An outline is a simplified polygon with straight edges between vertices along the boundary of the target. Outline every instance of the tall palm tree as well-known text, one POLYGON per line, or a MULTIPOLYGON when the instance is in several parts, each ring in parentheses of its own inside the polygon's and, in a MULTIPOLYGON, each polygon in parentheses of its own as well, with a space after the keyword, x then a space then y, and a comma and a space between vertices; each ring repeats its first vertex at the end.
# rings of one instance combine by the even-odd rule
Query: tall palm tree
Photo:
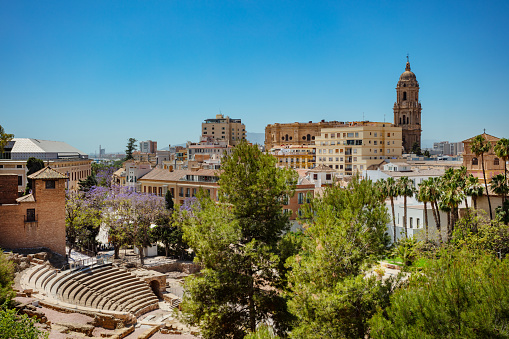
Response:
POLYGON ((11 141, 14 137, 14 135, 12 134, 5 133, 5 132, 4 128, 0 125, 0 159, 2 158, 4 151, 5 146, 7 145, 9 141, 11 141))
POLYGON ((492 214, 491 203, 487 183, 485 171, 484 160, 484 154, 489 152, 491 148, 491 143, 486 140, 482 134, 473 138, 471 142, 471 151, 475 154, 477 158, 480 154, 481 159, 485 188, 488 200, 490 219, 491 221, 493 218, 492 214))
POLYGON ((395 179, 392 177, 390 177, 386 180, 382 179, 380 182, 380 189, 385 197, 390 199, 393 225, 393 237, 394 243, 396 240, 396 224, 395 217, 394 198, 398 197, 399 195, 398 184, 397 186, 395 179))
POLYGON ((477 209, 477 197, 482 196, 484 191, 484 189, 478 178, 471 174, 467 177, 465 189, 465 193, 467 196, 471 196, 473 203, 474 210, 475 209, 477 209))
POLYGON ((440 216, 439 211, 439 207, 438 203, 440 199, 441 191, 441 178, 437 177, 432 177, 427 180, 429 188, 429 198, 432 211, 439 238, 439 242, 442 243, 441 224, 440 216))
POLYGON ((407 221, 407 197, 412 197, 413 195, 415 190, 413 185, 413 181, 411 181, 408 177, 404 176, 400 177, 397 181, 398 190, 400 195, 404 197, 404 217, 403 222, 405 234, 405 238, 408 238, 407 221))
POLYGON ((423 202, 424 206, 424 212, 425 234, 425 240, 428 241, 428 222, 427 207, 427 203, 429 203, 431 198, 431 193, 430 186, 428 180, 424 180, 419 184, 419 188, 417 194, 417 199, 422 202, 423 202))
POLYGON ((459 214, 458 207, 460 203, 464 200, 465 196, 462 188, 460 182, 457 180, 458 176, 454 175, 448 180, 443 180, 441 200, 442 206, 442 210, 448 213, 447 236, 448 240, 450 240, 455 226, 456 221, 459 219, 459 214))
MULTIPOLYGON (((509 140, 505 138, 501 138, 503 139, 498 140, 494 147, 494 151, 498 158, 502 159, 504 163, 504 182, 507 183, 507 167, 506 163, 509 158, 509 140)), ((505 202, 507 193, 506 192, 503 196, 503 203, 505 202)))

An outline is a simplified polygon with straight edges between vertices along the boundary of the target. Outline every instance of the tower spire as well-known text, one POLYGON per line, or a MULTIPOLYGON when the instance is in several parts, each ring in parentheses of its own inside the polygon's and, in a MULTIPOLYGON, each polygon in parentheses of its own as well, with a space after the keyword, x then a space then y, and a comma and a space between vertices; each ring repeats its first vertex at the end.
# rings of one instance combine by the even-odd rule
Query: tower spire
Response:
POLYGON ((411 71, 409 60, 409 53, 407 53, 407 61, 405 70, 407 71, 411 71))

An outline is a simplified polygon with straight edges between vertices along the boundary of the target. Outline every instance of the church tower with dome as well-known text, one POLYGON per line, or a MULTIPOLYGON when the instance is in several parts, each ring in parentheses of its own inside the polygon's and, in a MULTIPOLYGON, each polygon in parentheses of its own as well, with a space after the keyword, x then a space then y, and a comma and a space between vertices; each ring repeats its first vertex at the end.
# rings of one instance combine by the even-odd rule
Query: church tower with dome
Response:
POLYGON ((396 90, 397 92, 397 100, 394 105, 394 122, 395 126, 402 127, 402 137, 404 152, 407 153, 411 152, 412 148, 415 143, 421 148, 421 105, 419 101, 419 84, 414 73, 411 71, 410 64, 407 56, 407 61, 405 71, 401 75, 397 84, 396 90))

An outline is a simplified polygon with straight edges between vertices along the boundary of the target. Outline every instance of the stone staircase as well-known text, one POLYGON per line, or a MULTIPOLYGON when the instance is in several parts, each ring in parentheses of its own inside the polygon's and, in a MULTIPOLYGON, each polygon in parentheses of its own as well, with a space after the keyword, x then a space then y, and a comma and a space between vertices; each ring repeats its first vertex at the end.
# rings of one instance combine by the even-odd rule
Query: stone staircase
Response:
POLYGON ((49 265, 36 265, 26 270, 21 282, 24 288, 30 288, 48 297, 70 305, 79 306, 86 308, 107 311, 108 313, 125 312, 137 317, 145 313, 158 308, 158 299, 148 284, 127 271, 120 269, 109 264, 99 266, 87 267, 77 271, 60 272, 49 265))

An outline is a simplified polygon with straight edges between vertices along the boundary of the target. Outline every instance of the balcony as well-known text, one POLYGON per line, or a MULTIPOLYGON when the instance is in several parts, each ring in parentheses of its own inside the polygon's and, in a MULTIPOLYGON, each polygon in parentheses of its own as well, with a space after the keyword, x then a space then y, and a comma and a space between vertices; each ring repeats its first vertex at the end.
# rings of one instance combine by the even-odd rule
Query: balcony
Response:
POLYGON ((38 224, 38 215, 25 215, 24 218, 24 222, 25 226, 37 226, 38 224))

